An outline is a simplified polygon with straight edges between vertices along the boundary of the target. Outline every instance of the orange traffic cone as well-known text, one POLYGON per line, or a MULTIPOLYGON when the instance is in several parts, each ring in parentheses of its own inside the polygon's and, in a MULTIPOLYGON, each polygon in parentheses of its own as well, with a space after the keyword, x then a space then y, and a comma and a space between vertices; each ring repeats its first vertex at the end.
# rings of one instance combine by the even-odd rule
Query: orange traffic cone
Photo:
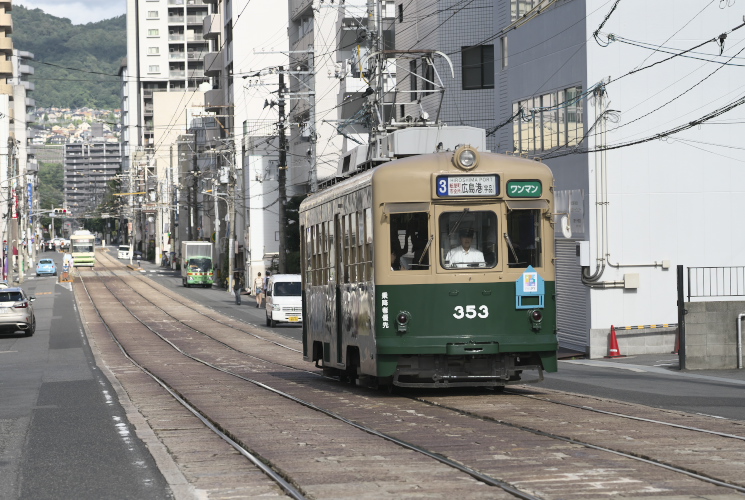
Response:
POLYGON ((612 324, 611 329, 611 333, 609 353, 605 358, 610 358, 625 357, 620 352, 617 340, 616 332, 614 327, 612 324))

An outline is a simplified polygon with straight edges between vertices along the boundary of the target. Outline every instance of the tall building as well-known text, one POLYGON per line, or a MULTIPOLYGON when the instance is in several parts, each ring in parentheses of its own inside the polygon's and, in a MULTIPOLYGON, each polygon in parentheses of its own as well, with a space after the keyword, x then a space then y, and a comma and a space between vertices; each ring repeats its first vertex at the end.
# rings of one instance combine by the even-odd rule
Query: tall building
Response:
POLYGON ((115 142, 81 142, 65 144, 64 149, 64 182, 63 187, 65 206, 74 216, 79 217, 94 215, 101 216, 95 210, 104 200, 107 193, 109 182, 115 178, 121 172, 122 152, 122 144, 115 142))
POLYGON ((203 36, 204 21, 212 12, 211 3, 203 0, 127 0, 127 57, 120 70, 122 82, 122 134, 124 171, 128 173, 130 187, 147 178, 147 186, 141 186, 148 191, 144 205, 132 195, 127 201, 129 218, 135 219, 135 225, 148 228, 152 233, 139 232, 135 243, 142 252, 154 252, 159 259, 164 247, 172 247, 173 241, 163 242, 163 235, 173 236, 174 230, 167 221, 175 221, 179 217, 168 217, 168 211, 180 209, 175 200, 174 179, 171 174, 174 170, 172 141, 186 132, 188 125, 187 110, 197 98, 202 105, 201 89, 209 82, 204 70, 204 56, 211 51, 210 37, 203 36), (177 93, 183 98, 162 100, 172 107, 156 106, 158 93, 177 93), (156 122, 161 129, 156 131, 156 122))

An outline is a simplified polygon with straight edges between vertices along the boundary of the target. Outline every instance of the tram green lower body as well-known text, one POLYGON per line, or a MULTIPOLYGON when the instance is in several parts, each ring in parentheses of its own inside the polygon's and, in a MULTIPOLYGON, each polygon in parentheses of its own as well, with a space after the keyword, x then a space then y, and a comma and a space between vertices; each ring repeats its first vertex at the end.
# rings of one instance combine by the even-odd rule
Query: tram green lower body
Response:
POLYGON ((459 385, 504 385, 505 381, 519 381, 522 370, 557 371, 557 357, 555 283, 546 281, 542 305, 536 296, 528 309, 517 309, 515 283, 403 285, 388 286, 365 283, 311 287, 304 292, 304 357, 326 368, 349 371, 351 365, 360 374, 391 380, 397 385, 459 385), (542 318, 538 322, 529 314, 536 309, 542 318))
POLYGON ((76 267, 94 267, 95 263, 95 255, 73 255, 73 265, 76 267))

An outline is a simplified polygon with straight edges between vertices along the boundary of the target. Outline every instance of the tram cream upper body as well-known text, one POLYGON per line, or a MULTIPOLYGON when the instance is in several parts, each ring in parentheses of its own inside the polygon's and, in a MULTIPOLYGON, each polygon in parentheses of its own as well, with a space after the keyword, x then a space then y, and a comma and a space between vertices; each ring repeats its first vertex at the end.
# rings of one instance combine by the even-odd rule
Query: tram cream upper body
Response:
MULTIPOLYGON (((477 165, 467 172, 456 166, 453 151, 397 159, 339 183, 307 199, 301 206, 301 226, 308 228, 325 221, 333 221, 335 216, 361 212, 371 208, 371 232, 367 237, 372 239, 374 280, 378 284, 420 284, 473 282, 516 281, 525 270, 508 266, 506 257, 511 250, 502 228, 498 227, 498 239, 494 243, 498 257, 495 265, 489 268, 445 269, 442 265, 441 249, 446 243, 439 241, 437 221, 442 213, 467 210, 473 212, 488 210, 496 213, 498 224, 502 224, 510 210, 522 208, 541 209, 542 260, 540 265, 534 267, 545 280, 555 280, 553 217, 552 212, 554 179, 549 167, 537 161, 496 153, 479 153, 477 165), (428 212, 428 231, 431 238, 429 268, 399 272, 391 269, 388 227, 390 214, 408 212, 428 212), (436 190, 437 175, 479 175, 499 174, 499 196, 438 197, 436 190), (538 180, 543 187, 539 198, 523 199, 510 198, 507 194, 507 182, 517 180, 538 180)), ((328 281, 336 281, 333 272, 328 281)))

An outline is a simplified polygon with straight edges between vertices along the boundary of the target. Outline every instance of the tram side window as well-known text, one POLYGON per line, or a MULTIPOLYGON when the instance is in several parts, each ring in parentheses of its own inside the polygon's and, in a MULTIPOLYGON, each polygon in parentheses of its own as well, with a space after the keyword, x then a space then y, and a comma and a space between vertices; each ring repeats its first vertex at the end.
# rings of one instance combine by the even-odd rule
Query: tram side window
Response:
POLYGON ((481 268, 492 268, 496 266, 498 260, 497 243, 498 239, 497 216, 493 211, 472 211, 465 209, 461 211, 445 212, 441 214, 439 221, 440 258, 442 267, 446 269, 481 268))
POLYGON ((508 249, 508 266, 512 268, 525 268, 529 266, 538 267, 542 266, 541 210, 511 210, 507 216, 507 232, 505 236, 508 249))
POLYGON ((428 212, 412 212, 414 213, 390 214, 391 270, 421 270, 428 269, 430 264, 430 252, 428 222, 428 212))

